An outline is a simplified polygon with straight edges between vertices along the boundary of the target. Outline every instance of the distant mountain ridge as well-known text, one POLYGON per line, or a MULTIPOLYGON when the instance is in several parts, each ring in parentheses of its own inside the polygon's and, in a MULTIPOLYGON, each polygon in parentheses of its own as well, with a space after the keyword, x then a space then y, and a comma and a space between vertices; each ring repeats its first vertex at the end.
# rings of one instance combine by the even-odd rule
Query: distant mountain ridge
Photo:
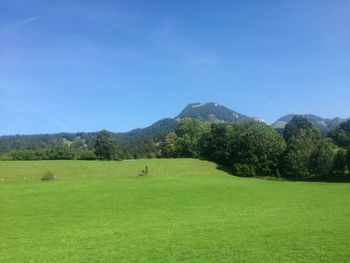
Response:
POLYGON ((331 127, 336 126, 343 122, 347 120, 348 119, 336 118, 331 119, 327 118, 323 118, 312 114, 289 114, 280 118, 275 122, 271 125, 274 129, 280 130, 284 129, 286 124, 293 119, 293 117, 297 116, 301 116, 309 120, 315 127, 319 129, 322 135, 326 135, 329 131, 331 127))

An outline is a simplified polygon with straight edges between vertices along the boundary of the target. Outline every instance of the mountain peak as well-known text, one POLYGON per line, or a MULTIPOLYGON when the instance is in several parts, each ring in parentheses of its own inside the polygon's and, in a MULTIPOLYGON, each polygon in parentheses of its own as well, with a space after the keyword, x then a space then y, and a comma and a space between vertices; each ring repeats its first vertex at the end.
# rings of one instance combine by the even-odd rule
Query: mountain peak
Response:
POLYGON ((206 103, 191 103, 185 107, 183 111, 175 119, 189 118, 193 118, 202 120, 206 121, 217 122, 227 122, 234 123, 242 121, 250 118, 249 117, 234 111, 226 107, 214 102, 210 102, 206 103))

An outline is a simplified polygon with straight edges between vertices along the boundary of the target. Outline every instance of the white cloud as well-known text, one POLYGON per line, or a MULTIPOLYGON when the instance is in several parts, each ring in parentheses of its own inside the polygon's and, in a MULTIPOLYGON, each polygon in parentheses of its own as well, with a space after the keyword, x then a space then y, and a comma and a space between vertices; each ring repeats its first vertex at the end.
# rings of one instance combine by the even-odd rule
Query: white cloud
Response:
POLYGON ((41 19, 42 16, 35 16, 24 20, 20 20, 20 21, 14 23, 12 27, 17 29, 25 26, 40 19, 41 19))

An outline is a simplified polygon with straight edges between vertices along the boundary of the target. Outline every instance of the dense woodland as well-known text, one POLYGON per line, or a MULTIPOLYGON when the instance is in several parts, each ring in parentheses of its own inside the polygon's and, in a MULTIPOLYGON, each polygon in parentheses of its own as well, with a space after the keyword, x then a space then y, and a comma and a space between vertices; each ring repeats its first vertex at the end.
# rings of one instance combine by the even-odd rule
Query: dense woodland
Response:
POLYGON ((210 124, 191 119, 183 119, 174 132, 169 133, 166 137, 162 146, 162 155, 166 157, 191 157, 208 159, 217 163, 223 167, 232 171, 235 175, 246 176, 264 176, 281 178, 281 177, 298 180, 313 177, 318 177, 331 179, 344 176, 348 173, 347 169, 350 168, 350 120, 342 123, 330 131, 327 137, 322 138, 318 129, 314 127, 310 121, 300 116, 295 116, 286 126, 281 136, 273 128, 261 122, 249 121, 238 124, 210 124))
MULTIPOLYGON (((84 131, 79 133, 67 133, 49 134, 27 135, 22 135, 0 136, 0 159, 5 160, 49 160, 72 159, 90 160, 99 158, 94 154, 96 141, 98 133, 96 132, 88 133, 84 131)), ((135 159, 144 158, 148 156, 152 156, 159 151, 159 146, 165 135, 170 131, 174 131, 178 123, 176 120, 168 118, 161 120, 146 128, 142 129, 136 129, 126 133, 110 133, 112 139, 118 150, 118 159, 135 159)))
POLYGON ((113 134, 105 130, 97 133, 90 133, 49 135, 17 136, 12 136, 10 140, 0 141, 1 160, 50 160, 69 159, 92 160, 98 159, 111 160, 117 160, 139 158, 178 158, 182 157, 201 158, 213 161, 222 167, 239 176, 265 176, 279 178, 283 177, 297 180, 314 176, 326 178, 339 177, 347 174, 350 167, 350 120, 332 128, 326 136, 321 137, 320 131, 308 120, 301 116, 295 116, 286 126, 282 134, 264 123, 252 120, 247 120, 236 124, 220 123, 213 123, 196 119, 185 118, 178 121, 170 120, 162 120, 149 130, 141 133, 135 129, 134 135, 113 134), (156 130, 158 136, 149 136, 156 130), (172 126, 169 133, 169 121, 172 126))

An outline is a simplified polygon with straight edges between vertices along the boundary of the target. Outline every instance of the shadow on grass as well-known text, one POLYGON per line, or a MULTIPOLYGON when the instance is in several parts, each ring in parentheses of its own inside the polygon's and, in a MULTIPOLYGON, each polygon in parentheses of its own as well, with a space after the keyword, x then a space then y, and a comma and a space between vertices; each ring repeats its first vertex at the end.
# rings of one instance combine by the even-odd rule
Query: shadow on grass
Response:
MULTIPOLYGON (((332 176, 326 177, 311 176, 306 178, 301 178, 296 180, 295 178, 287 178, 283 177, 279 178, 280 177, 266 176, 259 176, 249 177, 252 178, 260 179, 264 180, 279 181, 300 182, 315 182, 336 183, 350 183, 350 174, 337 174, 332 176)), ((233 170, 224 166, 220 165, 217 165, 216 169, 222 171, 223 171, 233 176, 235 176, 243 178, 250 178, 246 176, 241 176, 234 174, 233 170)))
POLYGON ((224 166, 220 165, 217 165, 216 169, 222 171, 223 171, 231 175, 234 175, 233 170, 224 166))
POLYGON ((278 181, 283 181, 287 180, 285 178, 281 178, 272 176, 242 176, 235 174, 233 170, 224 166, 220 165, 217 165, 216 169, 227 173, 231 175, 232 176, 234 176, 242 178, 254 178, 263 180, 278 181))
POLYGON ((326 177, 319 177, 313 176, 306 178, 301 179, 298 181, 309 182, 319 182, 336 183, 350 183, 350 175, 346 175, 347 174, 343 175, 335 175, 331 177, 332 176, 326 177))

